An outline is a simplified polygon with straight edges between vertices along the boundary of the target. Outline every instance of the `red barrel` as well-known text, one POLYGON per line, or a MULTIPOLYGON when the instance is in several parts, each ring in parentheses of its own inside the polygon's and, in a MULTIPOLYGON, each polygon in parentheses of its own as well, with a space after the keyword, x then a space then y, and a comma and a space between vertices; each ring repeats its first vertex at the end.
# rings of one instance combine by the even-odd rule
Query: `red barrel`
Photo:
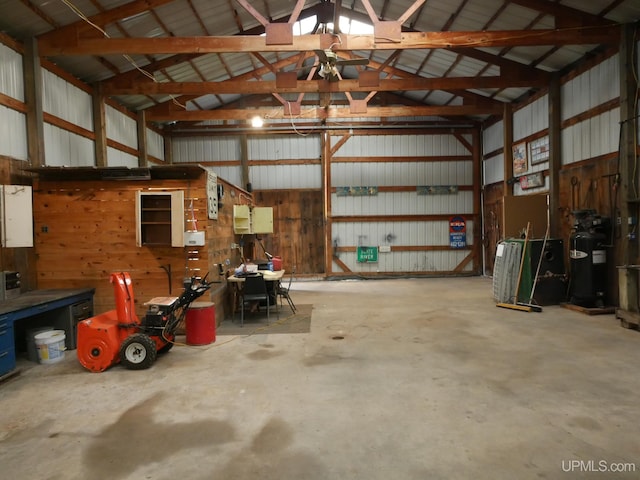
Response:
POLYGON ((215 304, 211 302, 196 302, 192 303, 186 314, 185 322, 186 338, 186 343, 190 345, 206 345, 215 342, 216 335, 215 304))

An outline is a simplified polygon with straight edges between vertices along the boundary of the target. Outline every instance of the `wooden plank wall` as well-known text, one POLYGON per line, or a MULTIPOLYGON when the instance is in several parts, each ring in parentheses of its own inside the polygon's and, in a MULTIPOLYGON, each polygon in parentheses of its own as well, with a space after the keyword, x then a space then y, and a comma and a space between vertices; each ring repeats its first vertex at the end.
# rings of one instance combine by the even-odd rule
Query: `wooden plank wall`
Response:
POLYGON ((485 186, 483 199, 484 205, 484 216, 483 220, 485 256, 485 275, 492 275, 495 259, 496 247, 499 241, 504 238, 504 232, 502 223, 503 215, 503 199, 504 193, 503 182, 485 186))
MULTIPOLYGON (((218 221, 208 221, 206 205, 206 176, 202 175, 198 180, 104 181, 56 181, 36 180, 34 191, 34 213, 35 245, 37 256, 38 288, 62 288, 95 287, 94 310, 99 313, 115 308, 112 287, 108 280, 111 272, 128 271, 133 279, 136 313, 140 316, 146 312, 145 302, 156 296, 179 295, 182 289, 183 279, 199 268, 202 276, 210 270, 210 279, 218 280, 207 299, 216 303, 216 318, 219 323, 228 309, 228 298, 224 276, 219 276, 217 264, 229 259, 232 264, 238 264, 238 252, 229 248, 235 240, 232 225, 232 208, 221 208, 218 221), (199 230, 206 229, 206 247, 136 247, 135 191, 149 188, 169 191, 181 188, 185 193, 185 214, 191 216, 189 209, 192 197, 199 230), (170 280, 164 268, 172 270, 170 280)), ((227 193, 234 187, 226 184, 227 193)))
POLYGON ((254 191, 254 198, 257 205, 264 206, 272 206, 274 210, 274 234, 261 236, 263 244, 268 253, 282 257, 284 270, 291 272, 295 266, 296 275, 324 273, 324 231, 325 227, 323 217, 322 194, 321 190, 266 190, 262 191, 254 191))
MULTIPOLYGON (((611 208, 621 201, 613 186, 614 177, 612 176, 617 170, 617 157, 613 155, 605 156, 565 166, 559 172, 559 201, 560 231, 559 238, 563 239, 565 250, 565 263, 568 273, 570 273, 570 262, 569 258, 570 242, 574 220, 573 210, 592 209, 602 216, 610 218, 614 227, 612 240, 615 247, 607 249, 608 261, 608 284, 611 288, 607 293, 607 304, 616 306, 618 302, 617 281, 617 271, 614 260, 614 249, 622 246, 619 231, 615 224, 618 213, 611 208), (578 183, 572 187, 572 179, 578 183)), ((503 183, 497 183, 484 188, 484 229, 486 253, 485 258, 486 263, 485 274, 492 275, 497 241, 504 239, 504 228, 501 223, 503 203, 503 183)))
POLYGON ((566 265, 570 268, 569 254, 570 244, 570 237, 574 220, 572 210, 594 209, 599 215, 610 218, 614 227, 612 231, 613 248, 607 248, 608 280, 607 305, 618 305, 618 289, 617 272, 614 252, 616 248, 622 248, 623 242, 620 238, 620 229, 615 225, 618 212, 612 210, 612 205, 619 205, 622 200, 618 192, 613 187, 614 175, 618 169, 616 153, 605 156, 565 166, 561 169, 559 177, 560 211, 560 221, 561 237, 564 241, 566 265), (572 177, 578 181, 577 186, 572 187, 572 177))
MULTIPOLYGON (((34 248, 5 248, 0 246, 0 271, 18 271, 21 275, 22 292, 24 292, 35 289, 37 284, 36 269, 36 260, 34 248)), ((0 156, 0 184, 5 185, 32 185, 32 177, 30 173, 22 171, 24 168, 29 166, 27 162, 12 159, 4 156, 0 156)))

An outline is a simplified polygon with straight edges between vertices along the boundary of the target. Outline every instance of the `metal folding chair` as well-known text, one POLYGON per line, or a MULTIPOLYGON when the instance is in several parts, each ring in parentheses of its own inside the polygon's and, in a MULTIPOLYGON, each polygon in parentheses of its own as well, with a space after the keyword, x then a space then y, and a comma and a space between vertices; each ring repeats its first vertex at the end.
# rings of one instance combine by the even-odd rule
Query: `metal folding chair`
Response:
POLYGON ((269 323, 270 301, 270 295, 268 291, 266 281, 262 275, 250 275, 245 278, 240 300, 241 308, 241 327, 244 323, 244 317, 245 303, 248 302, 266 300, 267 318, 267 323, 269 323))
POLYGON ((285 297, 294 314, 296 312, 296 307, 290 296, 290 289, 292 281, 293 276, 295 272, 295 268, 291 274, 287 288, 283 286, 281 282, 278 283, 277 294, 280 298, 280 303, 282 307, 282 299, 285 297))

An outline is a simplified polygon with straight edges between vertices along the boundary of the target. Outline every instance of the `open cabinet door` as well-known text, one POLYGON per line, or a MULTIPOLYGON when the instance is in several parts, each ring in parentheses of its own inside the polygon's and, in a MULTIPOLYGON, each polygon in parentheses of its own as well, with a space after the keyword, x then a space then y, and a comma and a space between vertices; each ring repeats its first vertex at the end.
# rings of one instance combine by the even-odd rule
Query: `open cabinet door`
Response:
POLYGON ((24 247, 33 247, 33 221, 32 190, 32 186, 14 185, 0 185, 0 192, 1 237, 1 243, 3 247, 11 248, 24 247))

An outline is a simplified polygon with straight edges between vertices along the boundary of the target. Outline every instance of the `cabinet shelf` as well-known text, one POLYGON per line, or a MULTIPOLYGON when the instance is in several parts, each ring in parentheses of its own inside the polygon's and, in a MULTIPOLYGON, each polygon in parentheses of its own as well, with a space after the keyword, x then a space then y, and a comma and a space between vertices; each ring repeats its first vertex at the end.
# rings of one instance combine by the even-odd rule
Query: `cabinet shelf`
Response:
POLYGON ((138 246, 167 246, 180 247, 184 245, 184 191, 160 192, 149 192, 137 191, 136 196, 136 241, 138 246))
POLYGON ((255 207, 252 209, 247 205, 234 205, 233 214, 234 233, 239 234, 248 234, 273 233, 273 211, 272 207, 255 207))

